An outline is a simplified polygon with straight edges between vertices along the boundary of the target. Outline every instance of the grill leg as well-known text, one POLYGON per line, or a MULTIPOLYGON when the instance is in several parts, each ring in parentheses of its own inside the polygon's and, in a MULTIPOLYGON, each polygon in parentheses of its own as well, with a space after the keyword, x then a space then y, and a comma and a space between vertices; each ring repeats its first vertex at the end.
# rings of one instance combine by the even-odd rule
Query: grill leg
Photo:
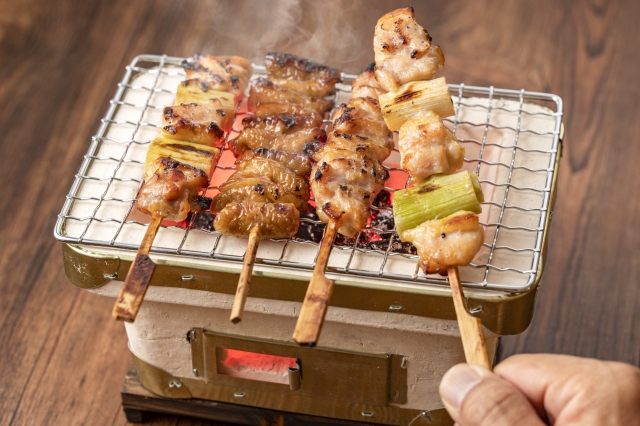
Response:
POLYGON ((150 417, 148 412, 135 409, 127 408, 123 408, 127 421, 131 423, 143 423, 149 420, 149 416, 150 417))

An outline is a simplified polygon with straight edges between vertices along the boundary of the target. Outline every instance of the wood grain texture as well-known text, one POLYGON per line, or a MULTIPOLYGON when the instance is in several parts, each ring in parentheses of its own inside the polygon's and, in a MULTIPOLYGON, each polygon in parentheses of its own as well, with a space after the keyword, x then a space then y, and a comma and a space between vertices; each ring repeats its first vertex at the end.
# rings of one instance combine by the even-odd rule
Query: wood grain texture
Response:
MULTIPOLYGON (((0 9, 0 144, 0 178, 4 185, 0 202, 2 254, 0 268, 0 424, 126 424, 118 393, 129 363, 123 326, 110 318, 111 301, 73 288, 64 276, 60 246, 51 236, 55 220, 89 143, 128 64, 139 53, 185 56, 198 52, 241 55, 257 61, 269 50, 277 49, 307 56, 355 73, 372 61, 373 24, 381 14, 408 3, 392 1, 214 1, 176 0, 138 1, 4 0, 0 9)), ((640 365, 640 255, 640 166, 640 145, 636 140, 640 130, 640 52, 638 48, 640 3, 632 0, 522 0, 479 0, 472 2, 436 0, 415 5, 416 15, 444 51, 447 62, 442 74, 451 82, 557 93, 564 99, 566 135, 548 257, 532 325, 523 334, 502 339, 501 357, 520 352, 555 352, 623 361, 640 365)), ((212 424, 183 417, 155 418, 153 425, 212 424)))

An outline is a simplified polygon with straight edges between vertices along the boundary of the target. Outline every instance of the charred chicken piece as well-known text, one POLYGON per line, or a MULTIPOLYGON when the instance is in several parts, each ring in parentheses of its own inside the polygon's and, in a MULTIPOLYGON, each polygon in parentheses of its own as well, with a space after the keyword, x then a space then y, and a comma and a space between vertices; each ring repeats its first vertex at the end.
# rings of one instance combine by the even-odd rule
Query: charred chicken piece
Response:
POLYGON ((260 117, 278 116, 282 114, 286 114, 304 118, 307 123, 309 123, 308 128, 317 127, 321 127, 323 118, 318 112, 311 108, 302 105, 280 102, 261 102, 254 106, 253 112, 255 116, 260 117))
POLYGON ((313 158, 315 152, 322 149, 326 146, 327 148, 352 150, 369 156, 381 162, 390 156, 390 150, 370 142, 368 138, 357 135, 343 134, 336 132, 332 132, 325 143, 319 142, 315 142, 305 145, 304 152, 309 156, 313 158))
POLYGON ((307 59, 301 58, 292 54, 274 52, 266 54, 265 63, 269 80, 282 87, 310 97, 324 97, 335 93, 335 84, 340 81, 340 73, 338 70, 307 59))
POLYGON ((245 176, 240 173, 235 173, 231 178, 220 187, 220 192, 215 198, 211 206, 211 210, 215 212, 221 211, 230 203, 241 200, 246 202, 269 203, 291 203, 300 213, 306 213, 309 208, 309 204, 300 196, 291 193, 283 186, 262 178, 245 176))
POLYGON ((313 158, 317 161, 312 170, 310 182, 312 190, 315 196, 317 213, 320 219, 327 222, 331 219, 336 221, 340 233, 347 236, 352 237, 366 225, 371 204, 389 176, 387 171, 380 162, 359 151, 332 147, 323 147, 313 153, 313 158))
POLYGON ((303 129, 314 128, 316 124, 315 120, 309 118, 304 116, 300 116, 284 113, 262 117, 256 116, 247 116, 242 121, 244 128, 251 128, 268 130, 283 134, 288 134, 296 132, 303 129))
POLYGON ((346 104, 339 106, 335 112, 333 126, 334 132, 339 133, 344 138, 352 137, 358 140, 358 143, 365 143, 369 145, 375 145, 381 149, 386 155, 381 157, 376 157, 377 160, 382 161, 388 157, 394 146, 393 136, 392 132, 388 129, 382 116, 378 102, 374 99, 370 97, 364 98, 353 98, 346 104))
POLYGON ((253 71, 251 63, 247 60, 243 58, 235 56, 222 56, 202 55, 196 54, 191 58, 184 60, 182 64, 189 79, 197 78, 203 81, 211 82, 209 87, 218 90, 232 93, 238 101, 242 98, 253 71))
POLYGON ((275 238, 290 238, 294 236, 297 231, 299 224, 299 212, 292 204, 284 203, 277 203, 273 204, 238 201, 230 204, 220 211, 214 222, 215 229, 223 234, 241 238, 246 237, 254 227, 259 226, 261 237, 266 239, 275 238))
POLYGON ((326 99, 307 96, 277 85, 267 79, 260 77, 252 82, 250 90, 249 101, 249 108, 253 110, 258 103, 265 102, 286 102, 306 106, 312 108, 322 116, 333 107, 334 102, 326 99))
POLYGON ((456 266, 464 266, 469 264, 480 249, 484 240, 484 230, 475 213, 464 211, 460 211, 442 219, 427 221, 415 228, 403 232, 402 240, 411 242, 417 248, 421 266, 425 273, 446 275, 449 268, 456 266))
POLYGON ((410 174, 412 183, 419 183, 433 174, 450 174, 460 169, 463 165, 465 151, 449 128, 445 126, 441 118, 431 110, 416 117, 409 119, 399 130, 398 146, 401 154, 401 166, 410 174))
POLYGON ((282 151, 289 151, 299 153, 303 153, 304 148, 307 144, 320 141, 325 141, 327 137, 325 130, 318 128, 306 129, 290 134, 283 134, 269 130, 261 129, 246 128, 242 130, 236 138, 228 142, 229 147, 235 155, 237 157, 247 150, 253 150, 257 148, 264 148, 282 151))
POLYGON ((241 158, 236 161, 237 172, 246 177, 260 177, 281 185, 288 191, 307 200, 309 199, 309 186, 307 182, 303 177, 299 176, 277 161, 263 157, 255 156, 241 158))
POLYGON ((159 132, 161 136, 166 138, 187 141, 210 146, 220 147, 224 142, 225 128, 227 132, 231 128, 231 123, 227 115, 213 99, 205 104, 198 104, 194 103, 177 105, 164 108, 162 118, 162 126, 159 132))
POLYGON ((382 88, 387 91, 394 91, 406 82, 432 79, 444 64, 444 56, 440 48, 431 44, 432 40, 427 31, 415 21, 413 7, 408 7, 393 11, 381 17, 376 24, 374 35, 375 73, 377 80, 382 88))
POLYGON ((361 98, 370 97, 377 100, 381 94, 387 93, 387 91, 381 87, 376 78, 374 70, 375 68, 375 62, 372 62, 362 73, 358 75, 352 83, 352 97, 363 97, 361 98))
POLYGON ((186 219, 189 209, 197 212, 208 208, 212 200, 198 196, 198 192, 208 187, 209 181, 206 172, 167 157, 160 157, 148 165, 148 169, 154 172, 149 172, 138 194, 138 209, 149 215, 159 212, 167 219, 173 221, 181 221, 186 219))
POLYGON ((239 161, 250 161, 254 158, 259 157, 279 162, 281 164, 297 175, 303 177, 308 177, 310 173, 312 165, 310 158, 306 155, 288 151, 281 151, 264 148, 258 148, 252 151, 247 151, 239 157, 239 161))

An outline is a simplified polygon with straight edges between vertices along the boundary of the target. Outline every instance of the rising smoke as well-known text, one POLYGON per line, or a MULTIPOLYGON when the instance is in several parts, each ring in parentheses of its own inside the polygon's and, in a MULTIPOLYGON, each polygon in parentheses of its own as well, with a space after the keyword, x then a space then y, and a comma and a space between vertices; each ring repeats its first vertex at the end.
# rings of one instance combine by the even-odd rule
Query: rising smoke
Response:
POLYGON ((235 52, 224 53, 242 55, 261 65, 267 52, 276 51, 292 53, 337 67, 346 72, 358 72, 373 60, 372 41, 374 24, 383 13, 371 6, 368 1, 329 0, 331 1, 279 0, 240 2, 227 0, 216 3, 212 10, 216 36, 225 41, 227 46, 235 48, 235 52))

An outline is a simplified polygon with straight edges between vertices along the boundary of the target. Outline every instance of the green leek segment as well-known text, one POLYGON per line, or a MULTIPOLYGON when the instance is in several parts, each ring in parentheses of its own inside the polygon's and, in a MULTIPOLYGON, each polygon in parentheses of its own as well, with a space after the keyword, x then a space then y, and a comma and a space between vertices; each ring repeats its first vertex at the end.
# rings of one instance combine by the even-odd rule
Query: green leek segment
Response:
POLYGON ((473 212, 477 214, 482 211, 480 203, 485 200, 477 176, 473 172, 463 171, 452 175, 434 175, 419 185, 407 189, 399 190, 394 193, 393 209, 396 231, 401 238, 403 231, 414 228, 426 221, 440 219, 462 210, 473 212))

